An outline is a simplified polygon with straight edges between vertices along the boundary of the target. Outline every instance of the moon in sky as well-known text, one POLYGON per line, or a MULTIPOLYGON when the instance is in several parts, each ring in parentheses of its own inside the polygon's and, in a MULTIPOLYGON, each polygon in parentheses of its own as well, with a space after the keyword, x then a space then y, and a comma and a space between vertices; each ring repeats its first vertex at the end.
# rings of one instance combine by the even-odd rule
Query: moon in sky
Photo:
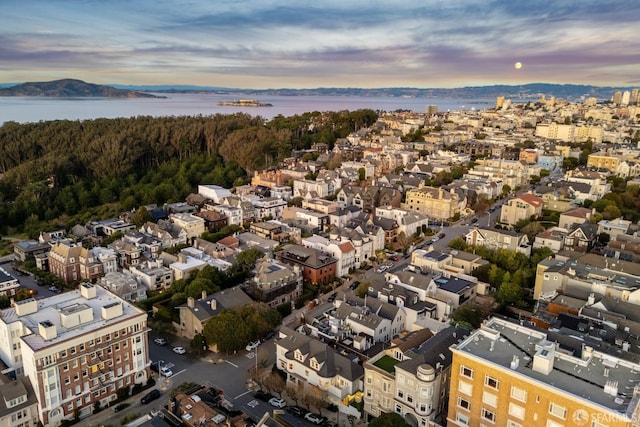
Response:
POLYGON ((522 63, 520 62, 516 62, 514 66, 516 70, 517 69, 521 69, 522 67, 522 63))

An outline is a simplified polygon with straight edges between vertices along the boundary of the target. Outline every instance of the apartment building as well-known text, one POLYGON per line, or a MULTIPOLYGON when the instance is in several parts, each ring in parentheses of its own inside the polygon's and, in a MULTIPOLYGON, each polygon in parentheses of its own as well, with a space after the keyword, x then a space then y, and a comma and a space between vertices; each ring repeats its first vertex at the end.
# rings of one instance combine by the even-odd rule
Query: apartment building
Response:
POLYGON ((536 218, 542 216, 543 200, 541 198, 529 193, 525 193, 517 197, 512 198, 501 207, 500 222, 513 226, 521 220, 528 219, 533 216, 536 218))
POLYGON ((37 300, 29 299, 18 302, 0 313, 0 356, 5 364, 19 375, 29 378, 39 401, 38 409, 40 420, 46 425, 57 425, 64 419, 71 419, 78 410, 81 418, 92 413, 95 403, 105 406, 116 397, 116 391, 124 387, 145 383, 149 376, 146 313, 99 286, 84 283, 76 290, 37 300))
POLYGON ((494 317, 460 343, 451 347, 453 354, 447 422, 449 426, 482 426, 489 425, 514 427, 533 426, 557 427, 562 426, 636 426, 640 410, 640 364, 625 352, 612 351, 594 339, 579 334, 569 336, 556 332, 542 330, 505 319, 494 317))
POLYGON ((313 285, 320 285, 327 284, 335 279, 337 270, 337 259, 321 251, 303 246, 290 244, 285 246, 278 254, 278 259, 283 262, 292 265, 296 265, 302 268, 304 281, 313 285))
POLYGON ((437 220, 448 220, 461 212, 466 205, 466 200, 461 200, 458 194, 454 190, 446 191, 441 188, 423 186, 419 188, 406 191, 406 201, 403 205, 404 208, 418 212, 427 215, 429 218, 437 220))
POLYGON ((301 334, 283 325, 279 332, 279 337, 276 341, 276 365, 287 374, 287 385, 291 385, 296 388, 340 406, 341 413, 349 410, 342 403, 344 399, 355 394, 363 388, 362 381, 364 370, 361 366, 328 345, 309 336, 301 334))
POLYGON ((68 282, 79 280, 93 280, 99 277, 103 274, 103 267, 100 261, 93 254, 90 250, 78 245, 62 242, 56 242, 48 254, 48 264, 50 272, 68 282))
POLYGON ((244 284, 244 291, 255 300, 265 303, 274 308, 280 305, 288 303, 292 304, 302 295, 303 287, 303 281, 301 268, 297 266, 291 266, 284 264, 266 256, 257 262, 255 269, 255 276, 244 284))
POLYGON ((205 220, 195 215, 186 213, 178 213, 169 215, 170 220, 172 221, 174 225, 185 232, 187 240, 190 239, 200 237, 205 230, 205 220))
POLYGON ((434 336, 428 329, 422 329, 393 340, 388 348, 372 358, 364 364, 364 411, 369 416, 377 417, 383 413, 394 412, 402 416, 410 426, 433 426, 444 413, 448 399, 449 380, 452 355, 449 347, 463 339, 470 332, 460 327, 448 327, 434 336))
POLYGON ((17 290, 19 289, 20 285, 19 281, 14 277, 10 275, 7 271, 0 267, 0 295, 7 296, 11 296, 15 295, 17 290))

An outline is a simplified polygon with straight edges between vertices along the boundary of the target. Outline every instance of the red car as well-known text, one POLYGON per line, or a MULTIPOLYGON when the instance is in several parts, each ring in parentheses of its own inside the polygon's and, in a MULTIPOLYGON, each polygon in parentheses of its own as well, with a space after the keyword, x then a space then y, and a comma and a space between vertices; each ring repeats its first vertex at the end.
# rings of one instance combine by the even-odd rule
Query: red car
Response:
POLYGON ((445 233, 440 233, 438 236, 439 239, 441 239, 445 237, 446 236, 445 233))

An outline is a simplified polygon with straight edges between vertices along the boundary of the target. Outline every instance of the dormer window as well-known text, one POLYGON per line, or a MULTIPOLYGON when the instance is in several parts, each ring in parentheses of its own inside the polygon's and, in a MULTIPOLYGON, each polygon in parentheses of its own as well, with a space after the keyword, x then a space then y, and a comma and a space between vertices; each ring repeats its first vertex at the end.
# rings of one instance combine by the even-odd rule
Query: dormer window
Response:
POLYGON ((317 371, 320 369, 320 365, 315 358, 312 358, 310 361, 310 367, 315 370, 317 371))
POLYGON ((302 353, 298 350, 296 350, 294 354, 295 359, 301 362, 304 362, 304 357, 302 353))

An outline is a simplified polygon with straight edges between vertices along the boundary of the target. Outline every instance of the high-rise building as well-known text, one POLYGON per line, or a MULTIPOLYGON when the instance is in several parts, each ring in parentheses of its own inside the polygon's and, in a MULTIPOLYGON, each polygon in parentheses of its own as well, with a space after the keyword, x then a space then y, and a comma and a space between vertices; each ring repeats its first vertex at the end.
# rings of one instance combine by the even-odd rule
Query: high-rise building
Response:
POLYGON ((0 311, 0 357, 10 369, 29 378, 39 401, 38 408, 40 420, 46 425, 59 425, 63 419, 72 419, 77 410, 81 418, 92 413, 95 403, 104 406, 116 398, 116 390, 147 382, 149 371, 146 313, 99 286, 84 283, 76 290, 37 300, 29 299, 17 302, 11 307, 0 311))
POLYGON ((613 96, 612 101, 614 103, 618 105, 620 105, 622 101, 622 92, 620 91, 616 91, 613 96))
POLYGON ((436 105, 428 105, 425 109, 426 116, 427 115, 433 115, 437 114, 438 110, 438 106, 436 105))
POLYGON ((459 344, 451 347, 453 354, 448 419, 448 426, 481 426, 488 425, 516 427, 533 426, 636 426, 640 410, 640 366, 636 355, 629 352, 630 343, 622 343, 620 347, 605 343, 601 337, 592 337, 588 331, 579 336, 544 330, 525 325, 520 322, 493 317, 459 344))
POLYGON ((504 96, 498 96, 496 99, 496 109, 501 109, 504 103, 504 96))
POLYGON ((629 91, 624 91, 622 95, 621 103, 619 104, 624 105, 628 105, 630 104, 631 92, 629 91))
POLYGON ((640 91, 636 88, 631 91, 630 102, 630 104, 635 105, 636 105, 639 103, 640 99, 640 91))

